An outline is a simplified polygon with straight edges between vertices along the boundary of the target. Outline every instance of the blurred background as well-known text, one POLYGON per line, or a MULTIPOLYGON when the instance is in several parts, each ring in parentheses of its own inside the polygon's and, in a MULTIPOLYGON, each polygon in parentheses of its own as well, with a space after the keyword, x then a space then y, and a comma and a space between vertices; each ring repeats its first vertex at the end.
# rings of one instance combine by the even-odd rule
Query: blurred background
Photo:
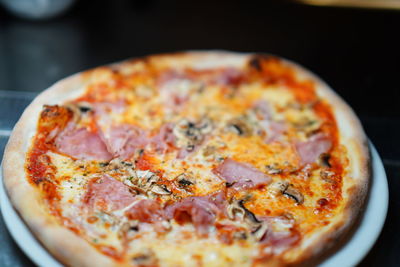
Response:
MULTIPOLYGON (((272 53, 295 61, 314 71, 336 90, 354 109, 360 118, 368 135, 381 155, 387 172, 390 188, 390 203, 387 221, 379 240, 360 266, 400 266, 400 239, 396 237, 400 218, 400 16, 400 0, 341 0, 265 1, 259 2, 247 0, 237 1, 201 1, 121 0, 117 1, 59 0, 0 0, 0 153, 2 154, 9 135, 24 108, 40 92, 61 78, 86 69, 130 58, 151 54, 187 50, 223 49, 235 51, 272 53)), ((0 218, 0 266, 33 266, 12 240, 0 218)))

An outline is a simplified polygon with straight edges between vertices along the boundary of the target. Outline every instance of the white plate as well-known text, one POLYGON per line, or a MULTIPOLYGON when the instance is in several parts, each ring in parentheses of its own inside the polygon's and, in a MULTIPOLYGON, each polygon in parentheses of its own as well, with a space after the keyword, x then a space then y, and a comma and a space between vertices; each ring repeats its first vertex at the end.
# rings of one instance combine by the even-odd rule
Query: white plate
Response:
MULTIPOLYGON (((339 250, 320 265, 321 267, 354 266, 359 263, 372 247, 377 239, 381 231, 384 224, 388 207, 388 186, 385 171, 381 159, 373 145, 370 144, 372 156, 372 183, 370 195, 365 213, 361 223, 351 239, 339 250)), ((3 186, 0 186, 0 201, 2 214, 7 227, 15 241, 21 248, 38 266, 57 267, 61 267, 61 264, 50 255, 42 246, 32 234, 13 208, 3 186)))

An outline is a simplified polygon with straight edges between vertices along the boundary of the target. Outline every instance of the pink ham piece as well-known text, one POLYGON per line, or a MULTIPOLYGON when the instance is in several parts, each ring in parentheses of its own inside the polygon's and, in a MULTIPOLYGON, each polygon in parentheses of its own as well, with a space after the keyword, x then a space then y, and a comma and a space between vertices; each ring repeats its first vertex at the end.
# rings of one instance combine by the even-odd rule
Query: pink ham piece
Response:
POLYGON ((112 126, 109 130, 107 137, 104 137, 107 147, 110 152, 115 157, 119 157, 123 159, 127 159, 131 157, 137 149, 143 149, 147 146, 155 150, 160 153, 164 153, 168 150, 169 146, 173 145, 175 138, 172 132, 173 125, 168 123, 160 127, 157 134, 150 136, 149 132, 135 126, 127 125, 112 126))
POLYGON ((136 220, 140 222, 151 223, 157 222, 163 220, 165 216, 163 210, 161 206, 157 201, 149 199, 143 199, 128 209, 125 213, 126 216, 131 220, 136 220))
POLYGON ((237 162, 231 159, 225 159, 223 163, 213 170, 213 173, 224 179, 228 183, 233 187, 231 188, 240 189, 253 188, 269 184, 273 180, 269 176, 249 165, 237 162))
POLYGON ((259 120, 271 120, 272 116, 272 109, 270 105, 267 101, 263 100, 260 100, 253 103, 253 107, 255 110, 259 120))
POLYGON ((143 130, 138 127, 127 125, 121 125, 117 126, 112 126, 108 131, 106 137, 104 137, 106 143, 109 151, 115 157, 119 157, 123 159, 127 159, 134 154, 135 150, 143 148, 147 145, 148 142, 147 133, 143 130))
POLYGON ((125 185, 121 182, 107 175, 105 175, 100 178, 95 178, 90 181, 88 185, 88 189, 84 197, 83 201, 87 206, 90 210, 97 209, 108 212, 121 209, 128 206, 130 204, 135 200, 135 196, 129 191, 129 187, 125 185))
POLYGON ((166 208, 166 215, 168 219, 175 219, 179 223, 192 222, 198 234, 202 236, 206 235, 209 231, 209 227, 213 225, 217 216, 222 213, 224 209, 220 209, 225 207, 225 195, 221 192, 219 192, 210 196, 190 197, 186 198, 179 202, 174 203, 166 208))
POLYGON ((303 142, 299 142, 295 144, 296 149, 299 156, 300 157, 301 165, 304 165, 312 163, 316 161, 320 155, 329 151, 332 145, 332 143, 330 139, 324 134, 320 133, 321 134, 316 134, 310 137, 308 141, 303 142))
POLYGON ((59 134, 55 140, 55 144, 59 151, 63 153, 78 159, 93 160, 103 160, 107 161, 111 159, 112 155, 108 151, 106 146, 102 140, 97 133, 88 131, 86 128, 74 129, 69 129, 72 127, 67 127, 64 131, 59 134))
POLYGON ((282 122, 280 122, 272 120, 272 111, 271 107, 269 103, 263 100, 259 100, 261 101, 256 101, 253 105, 253 107, 259 120, 259 125, 261 126, 262 130, 266 132, 267 133, 267 137, 265 140, 266 143, 271 143, 275 141, 279 140, 282 135, 287 129, 286 125, 282 122))
POLYGON ((269 226, 268 229, 262 237, 260 241, 263 245, 264 244, 271 246, 275 251, 280 252, 286 249, 297 242, 299 239, 299 234, 291 229, 295 222, 283 216, 265 216, 263 217, 258 217, 259 220, 265 222, 269 226))
POLYGON ((155 150, 161 153, 165 153, 168 149, 170 145, 171 147, 175 142, 175 136, 173 133, 173 129, 174 125, 171 123, 167 123, 160 127, 160 128, 157 134, 149 139, 149 142, 155 150))
POLYGON ((210 80, 211 83, 215 83, 219 85, 232 86, 238 86, 244 79, 243 73, 239 70, 234 68, 227 68, 219 72, 213 76, 210 80))
POLYGON ((175 111, 179 111, 182 106, 189 100, 190 96, 190 84, 193 81, 184 73, 180 73, 172 71, 170 72, 165 72, 157 79, 156 83, 159 89, 160 94, 163 98, 165 107, 170 110, 175 111))

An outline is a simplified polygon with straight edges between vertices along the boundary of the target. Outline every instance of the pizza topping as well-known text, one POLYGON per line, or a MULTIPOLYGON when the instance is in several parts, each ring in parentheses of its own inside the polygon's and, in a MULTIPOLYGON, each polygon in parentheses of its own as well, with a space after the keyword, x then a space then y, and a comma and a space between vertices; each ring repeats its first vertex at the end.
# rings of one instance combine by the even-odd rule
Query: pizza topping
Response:
POLYGON ((195 179, 191 176, 185 173, 183 173, 179 175, 175 178, 176 183, 178 188, 183 189, 190 192, 193 188, 193 185, 195 185, 195 179))
POLYGON ((261 241, 266 235, 270 228, 268 224, 269 223, 264 222, 260 222, 257 227, 252 233, 252 234, 257 241, 261 241))
POLYGON ((154 185, 151 190, 151 192, 152 192, 158 195, 169 195, 171 194, 171 190, 170 192, 165 185, 154 185))
POLYGON ((267 143, 271 143, 278 140, 287 129, 285 123, 273 119, 273 113, 271 105, 267 101, 259 100, 254 103, 253 106, 252 112, 256 118, 258 127, 258 131, 261 136, 267 136, 264 141, 267 143))
POLYGON ((172 124, 164 124, 158 131, 155 135, 151 136, 149 132, 135 126, 127 125, 112 126, 109 131, 106 139, 110 152, 116 157, 120 157, 123 159, 127 159, 131 157, 135 152, 147 147, 155 150, 160 153, 165 153, 168 148, 174 141, 174 137, 172 134, 172 124))
POLYGON ((325 135, 323 134, 316 134, 312 136, 311 136, 308 141, 296 143, 296 148, 301 160, 301 164, 304 165, 308 163, 312 163, 316 161, 320 155, 327 152, 331 148, 332 144, 331 140, 325 135))
POLYGON ((105 175, 100 178, 94 178, 89 181, 87 193, 84 195, 83 202, 91 209, 99 209, 103 211, 111 211, 118 210, 127 206, 132 203, 135 199, 135 195, 131 193, 128 187, 121 182, 114 179, 107 175, 105 175))
POLYGON ((182 119, 177 123, 173 129, 173 132, 176 138, 176 142, 175 143, 177 147, 181 148, 179 155, 178 153, 178 158, 183 158, 191 152, 194 151, 196 145, 198 145, 202 143, 204 139, 206 134, 210 133, 212 129, 212 125, 210 120, 204 119, 197 123, 194 123, 186 119, 182 119))
POLYGON ((149 266, 147 267, 154 266, 158 266, 158 260, 154 252, 150 249, 142 249, 144 250, 140 253, 139 253, 132 257, 132 260, 135 265, 140 266, 144 266, 142 267, 149 266))
POLYGON ((81 129, 65 130, 56 137, 55 144, 59 151, 63 153, 78 159, 95 160, 109 160, 113 157, 108 151, 106 146, 101 139, 97 133, 90 131, 85 128, 79 128, 81 129))
POLYGON ((331 171, 325 170, 321 170, 320 173, 320 177, 326 182, 331 183, 335 183, 334 177, 335 173, 331 171))
POLYGON ((283 195, 284 195, 295 200, 297 204, 302 204, 304 201, 304 197, 302 193, 297 189, 292 186, 294 185, 288 185, 288 187, 283 191, 283 195))
POLYGON ((189 101, 190 97, 193 92, 200 91, 203 86, 203 82, 193 81, 187 74, 171 71, 169 72, 164 72, 159 78, 156 83, 157 83, 159 90, 164 102, 166 108, 174 112, 178 112, 182 107, 186 103, 189 101))
POLYGON ((260 217, 261 220, 268 225, 264 228, 267 228, 260 240, 261 243, 271 245, 270 249, 274 250, 275 253, 278 253, 282 251, 286 248, 299 240, 299 236, 297 232, 292 231, 295 223, 294 219, 289 216, 277 216, 273 217, 260 217))
MULTIPOLYGON (((139 193, 146 194, 150 194, 148 193, 153 192, 153 188, 158 185, 156 184, 159 179, 159 177, 154 173, 148 170, 144 171, 138 170, 136 170, 132 172, 132 176, 127 176, 123 177, 123 179, 124 183, 139 193)), ((159 188, 154 190, 154 191, 159 192, 157 191, 164 192, 162 191, 170 192, 165 188, 159 188)))
POLYGON ((290 184, 286 181, 279 181, 271 183, 268 187, 268 192, 274 196, 277 196, 283 194, 288 187, 289 185, 290 184))
POLYGON ((233 201, 232 203, 227 206, 227 210, 228 218, 232 220, 239 219, 239 220, 243 220, 246 213, 246 211, 242 204, 240 201, 233 201))
POLYGON ((166 210, 167 217, 171 219, 174 218, 178 223, 182 224, 188 222, 192 222, 195 228, 199 235, 204 236, 209 232, 209 227, 213 225, 215 221, 217 216, 221 211, 221 205, 223 205, 223 196, 220 194, 216 194, 212 196, 190 197, 186 198, 167 207, 166 210))
POLYGON ((213 170, 215 174, 222 178, 234 188, 236 189, 245 188, 252 188, 257 187, 271 183, 271 178, 262 172, 256 169, 252 166, 247 164, 237 162, 231 159, 225 159, 223 163, 213 170))
POLYGON ((330 168, 331 166, 330 162, 329 161, 331 156, 329 155, 331 154, 326 153, 322 153, 319 158, 318 161, 319 165, 321 165, 321 166, 330 168))
POLYGON ((273 196, 276 196, 283 195, 296 201, 297 204, 302 204, 304 201, 304 197, 302 193, 291 184, 288 183, 290 182, 284 181, 278 181, 271 184, 270 184, 268 188, 268 192, 273 196))
POLYGON ((131 220, 136 220, 140 222, 151 223, 152 223, 163 220, 164 219, 164 215, 163 210, 161 206, 157 201, 149 199, 143 199, 136 203, 125 212, 125 215, 131 220))
POLYGON ((111 126, 109 130, 105 134, 105 139, 109 150, 115 157, 119 157, 123 159, 127 159, 134 154, 135 150, 145 147, 148 141, 146 137, 146 133, 138 127, 133 126, 129 125, 120 125, 118 126, 111 126))
POLYGON ((248 136, 252 135, 253 131, 251 124, 243 117, 239 117, 237 118, 231 119, 228 123, 228 130, 233 132, 241 136, 248 136))

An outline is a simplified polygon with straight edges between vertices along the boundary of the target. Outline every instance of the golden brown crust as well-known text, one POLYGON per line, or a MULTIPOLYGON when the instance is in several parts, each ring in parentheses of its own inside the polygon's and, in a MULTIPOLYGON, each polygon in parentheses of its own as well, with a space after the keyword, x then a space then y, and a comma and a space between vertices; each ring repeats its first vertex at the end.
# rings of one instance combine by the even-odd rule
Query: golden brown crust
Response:
MULTIPOLYGON (((44 209, 41 198, 36 189, 31 186, 25 176, 24 162, 26 153, 30 146, 31 139, 35 133, 38 118, 43 104, 57 104, 76 97, 83 92, 83 88, 92 78, 96 73, 94 69, 67 78, 57 83, 38 96, 28 107, 15 127, 6 148, 3 161, 3 172, 4 182, 12 202, 30 228, 47 249, 59 260, 67 265, 80 266, 91 266, 95 263, 100 266, 116 264, 116 262, 100 253, 77 235, 62 226, 44 209)), ((284 62, 296 69, 296 73, 302 78, 310 78, 315 81, 318 95, 329 102, 332 106, 338 125, 340 133, 340 143, 347 147, 350 158, 350 166, 348 170, 348 175, 352 180, 348 179, 343 186, 343 197, 347 203, 343 210, 342 214, 335 219, 327 231, 311 237, 307 242, 303 241, 294 256, 287 259, 294 264, 319 261, 328 248, 336 243, 338 238, 345 236, 362 210, 368 191, 370 174, 369 165, 370 160, 366 137, 359 121, 350 107, 316 76, 297 65, 285 60, 284 62)), ((200 69, 210 67, 227 66, 241 66, 247 63, 251 55, 219 51, 212 52, 191 52, 151 56, 144 59, 145 64, 172 65, 182 67, 189 66, 200 69)), ((129 71, 132 60, 110 65, 114 69, 129 71)))

